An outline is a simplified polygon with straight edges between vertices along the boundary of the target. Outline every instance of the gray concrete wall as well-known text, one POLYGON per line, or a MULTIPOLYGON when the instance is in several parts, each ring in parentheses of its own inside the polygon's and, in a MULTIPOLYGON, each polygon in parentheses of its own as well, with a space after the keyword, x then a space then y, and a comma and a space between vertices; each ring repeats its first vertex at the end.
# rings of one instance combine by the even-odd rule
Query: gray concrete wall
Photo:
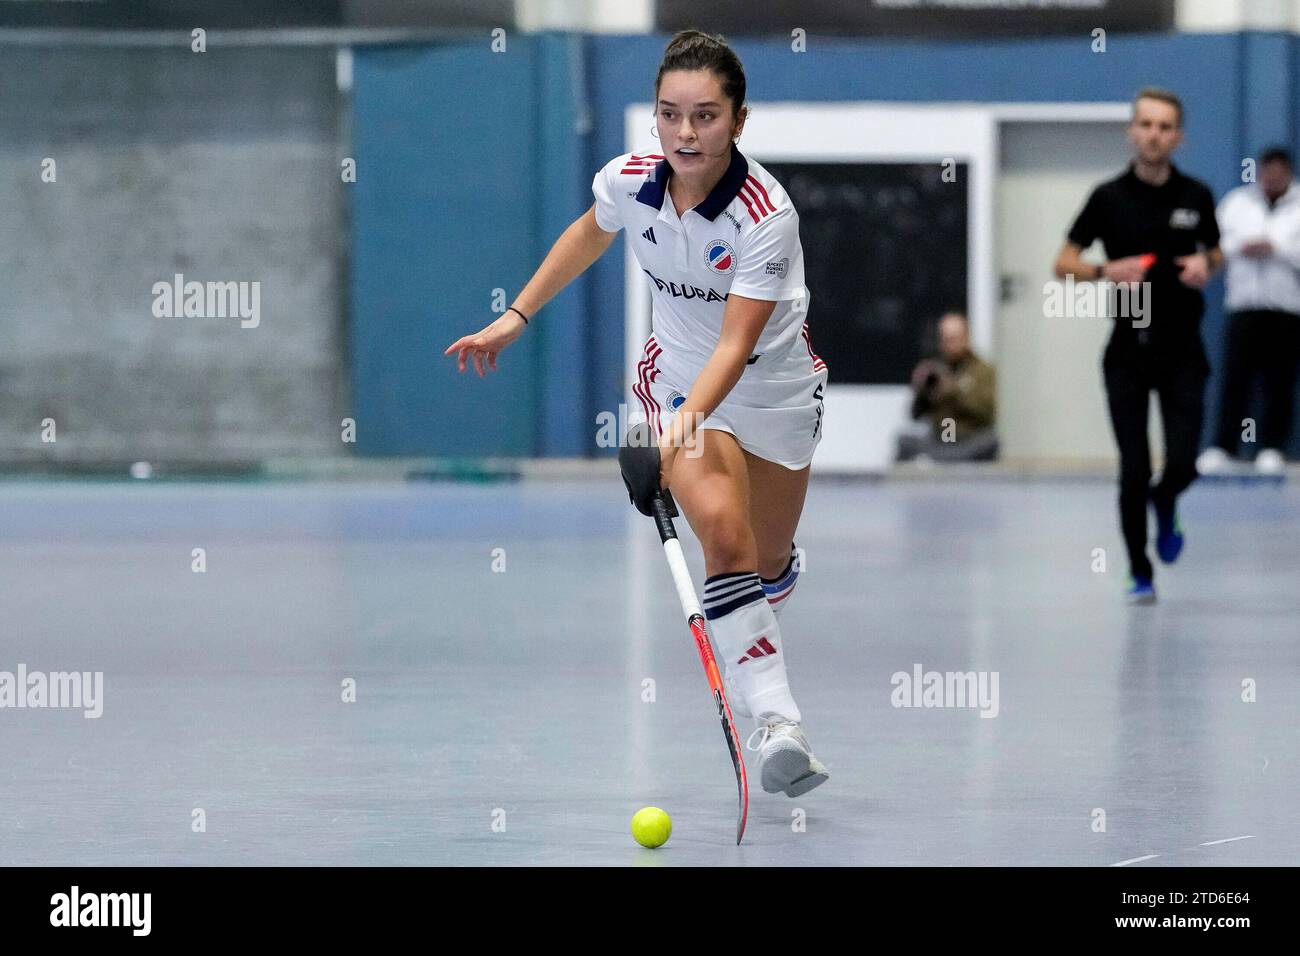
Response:
POLYGON ((150 460, 223 463, 281 455, 335 456, 347 453, 338 436, 345 394, 342 336, 345 248, 339 112, 332 49, 212 49, 200 55, 186 49, 0 48, 0 465, 150 460), (239 318, 155 318, 153 285, 178 273, 188 280, 260 283, 260 325, 241 329, 239 318), (58 435, 53 445, 41 442, 41 421, 53 417, 58 435), (57 162, 57 183, 41 182, 43 158, 57 162))

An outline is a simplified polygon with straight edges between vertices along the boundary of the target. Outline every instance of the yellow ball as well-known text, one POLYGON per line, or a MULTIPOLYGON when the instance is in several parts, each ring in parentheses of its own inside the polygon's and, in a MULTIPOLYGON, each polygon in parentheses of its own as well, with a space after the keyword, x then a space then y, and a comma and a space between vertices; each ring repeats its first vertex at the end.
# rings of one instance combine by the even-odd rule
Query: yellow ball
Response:
POLYGON ((644 807, 632 817, 631 831, 636 841, 641 845, 648 848, 656 848, 662 846, 669 839, 672 829, 671 819, 665 811, 656 807, 644 807))

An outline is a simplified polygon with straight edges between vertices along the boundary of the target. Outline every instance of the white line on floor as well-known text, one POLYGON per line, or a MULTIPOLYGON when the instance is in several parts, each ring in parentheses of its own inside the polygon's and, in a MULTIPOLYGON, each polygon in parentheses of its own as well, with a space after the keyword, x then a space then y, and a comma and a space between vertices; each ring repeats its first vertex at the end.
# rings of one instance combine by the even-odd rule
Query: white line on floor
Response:
POLYGON ((1206 842, 1198 845, 1203 847, 1216 845, 1254 838, 1254 835, 1247 835, 1206 842))
POLYGON ((1152 859, 1157 858, 1160 854, 1149 854, 1151 855, 1142 856, 1111 864, 1112 867, 1119 867, 1152 859))

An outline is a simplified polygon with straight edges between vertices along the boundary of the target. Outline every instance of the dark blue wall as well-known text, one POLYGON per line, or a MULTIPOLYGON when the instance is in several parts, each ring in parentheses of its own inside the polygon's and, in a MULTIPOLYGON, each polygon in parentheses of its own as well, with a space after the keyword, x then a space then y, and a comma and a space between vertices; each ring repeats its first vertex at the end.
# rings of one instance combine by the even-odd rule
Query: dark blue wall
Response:
MULTIPOLYGON (((563 228, 591 204, 590 176, 623 148, 623 111, 629 103, 649 100, 666 36, 611 37, 544 35, 510 40, 515 54, 491 54, 484 43, 405 51, 367 51, 357 57, 355 133, 362 174, 355 190, 353 332, 357 408, 362 453, 455 453, 594 454, 595 415, 623 401, 623 240, 540 316, 521 342, 505 354, 500 379, 458 381, 439 355, 450 339, 485 322, 488 289, 503 285, 513 297, 563 228), (581 123, 590 110, 590 133, 581 123)), ((1164 85, 1179 91, 1188 106, 1187 140, 1176 161, 1221 194, 1240 183, 1241 160, 1274 140, 1298 146, 1300 39, 1286 34, 1110 35, 1106 53, 1092 53, 1089 38, 929 43, 809 38, 807 53, 793 53, 787 40, 735 39, 748 74, 750 100, 1019 101, 1127 101, 1141 85, 1164 85)), ((1216 407, 1222 347, 1221 283, 1214 282, 1204 330, 1216 376, 1210 387, 1210 412, 1216 407)), ((1044 250, 1044 271, 1055 249, 1044 250)))
POLYGON ((580 40, 561 36, 511 37, 505 53, 492 53, 488 41, 416 47, 362 49, 355 56, 353 142, 359 171, 352 192, 351 358, 358 452, 364 455, 581 455, 589 442, 582 420, 587 404, 588 371, 581 363, 585 281, 568 289, 500 359, 500 371, 481 381, 472 371, 460 375, 442 350, 457 338, 493 321, 492 290, 502 288, 509 305, 578 208, 585 154, 573 106, 579 86, 580 40))

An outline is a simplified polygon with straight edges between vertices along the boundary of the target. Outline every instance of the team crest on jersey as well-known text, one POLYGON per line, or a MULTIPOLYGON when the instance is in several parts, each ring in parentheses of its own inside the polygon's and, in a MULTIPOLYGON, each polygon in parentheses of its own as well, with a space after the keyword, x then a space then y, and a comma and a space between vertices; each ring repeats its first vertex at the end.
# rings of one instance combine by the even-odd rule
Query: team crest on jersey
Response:
POLYGON ((674 389, 668 397, 667 402, 669 409, 675 411, 685 402, 685 395, 674 389))
POLYGON ((733 273, 736 266, 736 259, 733 247, 723 239, 716 239, 707 243, 705 254, 706 263, 711 271, 717 274, 726 275, 733 273))

